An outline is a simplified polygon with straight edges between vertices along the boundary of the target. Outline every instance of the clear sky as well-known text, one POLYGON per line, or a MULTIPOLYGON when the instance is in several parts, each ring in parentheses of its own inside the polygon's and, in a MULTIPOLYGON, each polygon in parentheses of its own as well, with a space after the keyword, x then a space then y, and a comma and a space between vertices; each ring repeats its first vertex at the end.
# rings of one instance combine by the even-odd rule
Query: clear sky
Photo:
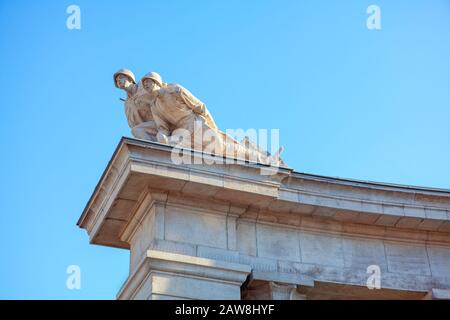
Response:
POLYGON ((85 231, 78 228, 76 222, 121 136, 131 136, 120 99, 124 95, 113 86, 112 75, 120 67, 131 68, 139 78, 149 71, 158 71, 166 82, 180 83, 205 102, 220 128, 279 128, 285 161, 297 171, 324 175, 403 184, 450 188, 450 1, 446 0, 259 1, 86 1, 0 1, 1 116, 0 121, 1 160, 0 221, 0 298, 113 299, 128 275, 128 251, 90 245, 85 231), (66 267, 77 264, 81 269, 81 290, 69 290, 66 286, 66 267), (381 9, 381 30, 370 30, 366 27, 367 7, 376 3, 381 9), (70 30, 66 28, 67 8, 72 3, 81 8, 81 30, 70 30))

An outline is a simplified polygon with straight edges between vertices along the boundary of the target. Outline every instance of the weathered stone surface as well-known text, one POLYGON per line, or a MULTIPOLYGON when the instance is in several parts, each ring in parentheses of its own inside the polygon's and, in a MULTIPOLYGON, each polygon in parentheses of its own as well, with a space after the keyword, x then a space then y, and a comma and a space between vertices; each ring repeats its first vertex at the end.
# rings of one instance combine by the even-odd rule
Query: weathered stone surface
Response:
POLYGON ((274 272, 278 271, 277 260, 273 259, 258 257, 249 256, 241 254, 239 256, 239 262, 246 265, 250 266, 253 271, 268 272, 274 272))
POLYGON ((266 225, 257 225, 256 229, 257 243, 257 248, 258 256, 267 258, 271 258, 285 260, 300 261, 300 254, 299 241, 297 232, 266 225))
POLYGON ((238 251, 234 251, 216 248, 199 245, 197 247, 197 256, 215 260, 222 261, 226 261, 230 262, 239 263, 239 253, 238 251))
POLYGON ((305 233, 300 233, 301 261, 305 263, 312 263, 327 266, 333 266, 344 267, 344 257, 342 243, 342 238, 326 236, 327 235, 321 235, 305 233))
POLYGON ((197 254, 197 246, 192 244, 190 244, 183 242, 179 242, 167 240, 154 239, 150 246, 147 249, 158 251, 181 254, 191 256, 196 256, 197 254))
POLYGON ((257 255, 256 238, 256 223, 251 223, 244 221, 239 221, 237 224, 237 250, 242 253, 248 255, 255 256, 257 255))
POLYGON ((446 277, 450 277, 450 247, 446 247, 428 246, 427 249, 429 260, 431 272, 434 276, 446 277))
POLYGON ((344 263, 345 267, 360 270, 367 270, 367 267, 371 265, 378 265, 382 271, 387 270, 387 264, 384 245, 381 240, 361 239, 352 239, 344 238, 343 243, 344 263))
POLYGON ((208 245, 220 248, 227 248, 227 240, 226 221, 225 217, 193 211, 185 208, 171 207, 167 207, 165 215, 165 238, 169 240, 194 244, 208 245))
POLYGON ((419 275, 431 275, 431 272, 425 246, 421 245, 393 244, 395 243, 385 243, 386 252, 388 267, 389 272, 419 275))

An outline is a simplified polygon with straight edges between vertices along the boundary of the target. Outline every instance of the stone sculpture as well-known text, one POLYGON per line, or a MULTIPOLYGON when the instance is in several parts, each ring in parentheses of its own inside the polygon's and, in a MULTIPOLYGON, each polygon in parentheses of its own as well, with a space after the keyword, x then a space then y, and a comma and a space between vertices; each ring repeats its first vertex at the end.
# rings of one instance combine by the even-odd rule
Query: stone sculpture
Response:
POLYGON ((123 99, 125 107, 125 112, 128 122, 130 128, 134 137, 145 140, 156 141, 157 128, 150 107, 150 96, 147 91, 143 88, 141 83, 137 84, 136 83, 134 74, 129 69, 120 69, 113 75, 114 82, 116 87, 125 91, 127 95, 127 99, 123 99))
POLYGON ((190 92, 179 84, 168 84, 163 82, 161 76, 155 72, 148 73, 136 84, 135 78, 131 71, 122 69, 114 74, 115 86, 126 91, 127 97, 125 101, 125 110, 129 125, 132 130, 133 135, 137 138, 173 145, 207 151, 218 155, 241 158, 278 166, 283 163, 280 157, 281 148, 275 155, 271 155, 246 139, 240 143, 225 133, 219 130, 206 106, 190 92))

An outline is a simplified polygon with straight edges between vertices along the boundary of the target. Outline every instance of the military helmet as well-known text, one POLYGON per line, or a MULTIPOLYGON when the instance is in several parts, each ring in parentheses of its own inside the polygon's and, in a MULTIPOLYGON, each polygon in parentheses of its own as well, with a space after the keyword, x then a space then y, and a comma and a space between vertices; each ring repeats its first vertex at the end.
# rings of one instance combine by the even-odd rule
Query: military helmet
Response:
POLYGON ((152 79, 154 81, 161 87, 163 86, 162 78, 161 77, 158 73, 154 72, 150 72, 148 73, 142 77, 141 82, 142 82, 146 79, 152 79))
POLYGON ((128 69, 121 69, 114 73, 113 78, 115 86, 118 88, 117 82, 116 80, 117 76, 122 74, 127 76, 131 79, 134 84, 136 84, 135 76, 134 75, 132 71, 128 69))

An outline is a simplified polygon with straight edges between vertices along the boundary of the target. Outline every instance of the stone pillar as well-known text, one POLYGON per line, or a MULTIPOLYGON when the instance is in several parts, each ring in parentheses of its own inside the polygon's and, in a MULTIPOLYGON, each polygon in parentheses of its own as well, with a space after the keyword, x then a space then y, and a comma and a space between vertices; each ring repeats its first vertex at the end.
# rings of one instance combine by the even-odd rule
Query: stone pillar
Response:
POLYGON ((244 289, 243 296, 244 300, 307 300, 306 290, 300 286, 295 284, 278 283, 271 281, 255 281, 244 289))
POLYGON ((134 273, 128 279, 118 294, 117 298, 121 300, 128 299, 144 300, 177 299, 233 299, 237 300, 241 298, 240 289, 241 284, 246 280, 247 276, 250 272, 250 267, 245 265, 183 255, 153 250, 148 250, 145 258, 134 273))
POLYGON ((291 284, 283 284, 274 282, 270 282, 269 285, 272 300, 290 300, 292 293, 296 291, 296 286, 291 284))
MULTIPOLYGON (((170 197, 167 193, 152 189, 148 189, 142 196, 137 206, 133 217, 124 229, 121 236, 122 241, 130 244, 130 274, 117 297, 119 299, 241 299, 240 287, 246 280, 251 271, 250 266, 230 261, 223 261, 224 257, 228 254, 233 254, 233 250, 227 250, 233 237, 228 230, 230 213, 217 211, 215 215, 201 211, 192 203, 188 203, 187 199, 180 197, 170 197), (196 242, 208 243, 213 238, 222 239, 224 249, 217 251, 209 247, 192 244, 196 242), (220 253, 222 260, 218 260, 211 256, 211 249, 214 254, 220 253), (206 253, 210 255, 197 257, 206 253)), ((231 248, 236 247, 233 242, 231 248)))
POLYGON ((298 274, 288 274, 280 272, 272 273, 274 272, 253 272, 250 276, 247 282, 243 287, 243 299, 254 300, 306 300, 308 292, 310 292, 314 287, 314 281, 312 278, 298 274))

